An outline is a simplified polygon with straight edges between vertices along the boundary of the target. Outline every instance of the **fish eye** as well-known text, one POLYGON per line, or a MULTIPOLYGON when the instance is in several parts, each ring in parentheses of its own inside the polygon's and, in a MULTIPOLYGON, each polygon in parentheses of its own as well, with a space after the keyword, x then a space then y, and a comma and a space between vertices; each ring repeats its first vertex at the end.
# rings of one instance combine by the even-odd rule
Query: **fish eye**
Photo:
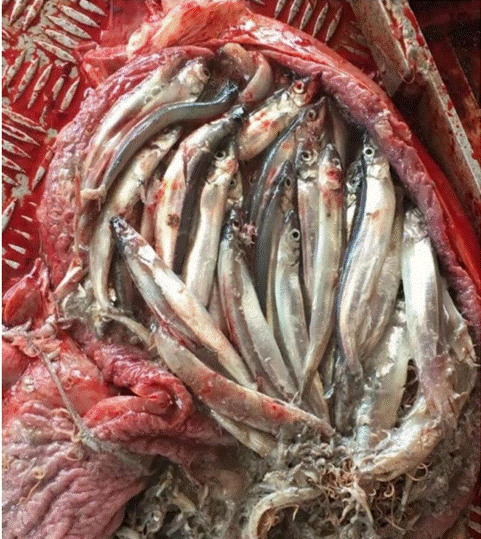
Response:
POLYGON ((293 229, 290 234, 292 239, 296 241, 296 242, 300 240, 301 235, 299 230, 297 229, 293 229))
POLYGON ((333 158, 332 162, 334 166, 334 167, 339 168, 341 167, 341 162, 339 158, 333 158))
POLYGON ((289 186, 290 188, 292 184, 292 180, 290 176, 286 177, 285 182, 285 186, 289 188, 289 186))
POLYGON ((235 230, 239 230, 240 228, 240 223, 238 219, 234 219, 232 222, 233 227, 235 230))
POLYGON ((231 190, 235 188, 236 188, 237 184, 237 180, 236 178, 232 178, 229 183, 229 189, 231 190))
POLYGON ((226 158, 227 154, 225 150, 220 150, 216 152, 214 156, 214 159, 218 160, 222 160, 226 158))
POLYGON ((295 82, 293 86, 293 91, 298 94, 301 94, 305 92, 306 91, 306 87, 305 83, 301 80, 299 80, 295 82))
POLYGON ((314 109, 312 108, 308 110, 307 115, 307 119, 310 121, 314 121, 317 119, 318 115, 317 111, 314 109))
POLYGON ((375 152, 374 148, 370 146, 366 146, 363 151, 364 155, 369 158, 374 156, 375 152))
POLYGON ((210 71, 205 67, 203 67, 201 71, 201 73, 207 80, 210 76, 210 71))
POLYGON ((301 152, 300 156, 302 160, 308 162, 312 158, 312 154, 310 151, 306 150, 305 150, 301 152))

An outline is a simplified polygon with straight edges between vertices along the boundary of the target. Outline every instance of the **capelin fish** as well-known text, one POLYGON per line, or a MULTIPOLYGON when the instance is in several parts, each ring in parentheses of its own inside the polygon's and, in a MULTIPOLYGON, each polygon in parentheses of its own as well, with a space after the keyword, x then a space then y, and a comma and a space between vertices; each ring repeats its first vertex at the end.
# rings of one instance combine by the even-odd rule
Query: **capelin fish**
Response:
POLYGON ((357 337, 361 357, 368 357, 377 344, 390 320, 395 306, 401 279, 401 252, 404 214, 402 206, 402 194, 397 193, 396 210, 393 226, 385 259, 380 271, 378 280, 374 288, 371 299, 366 309, 366 314, 363 325, 360 329, 357 337))
POLYGON ((473 341, 469 333, 467 322, 462 316, 456 307, 451 296, 445 279, 441 279, 442 299, 443 306, 442 321, 442 331, 441 335, 443 340, 449 348, 450 354, 454 359, 455 375, 455 380, 454 387, 457 393, 463 396, 460 400, 459 404, 461 407, 464 401, 472 390, 477 376, 476 352, 475 351, 473 341))
POLYGON ((225 430, 231 434, 244 446, 250 449, 262 457, 267 457, 273 455, 278 446, 277 440, 271 435, 248 426, 238 421, 234 421, 219 413, 211 410, 210 414, 225 430))
POLYGON ((211 296, 209 301, 208 310, 216 326, 219 330, 225 334, 228 334, 228 329, 226 321, 226 317, 222 307, 220 295, 219 282, 216 274, 213 283, 211 296))
POLYGON ((309 327, 309 346, 305 360, 301 385, 302 390, 309 386, 313 376, 317 371, 332 334, 335 316, 335 300, 340 268, 342 247, 343 177, 343 169, 337 152, 333 145, 329 143, 322 149, 318 164, 317 176, 315 181, 319 192, 319 204, 314 216, 317 227, 313 259, 311 296, 312 300, 309 327))
POLYGON ((454 365, 446 347, 441 338, 442 293, 437 258, 428 235, 425 221, 417 208, 411 208, 406 211, 404 226, 402 250, 402 279, 406 305, 407 324, 409 339, 413 352, 414 361, 418 370, 419 380, 430 412, 448 423, 453 424, 457 416, 459 395, 455 393, 453 383, 454 365))
POLYGON ((262 209, 254 255, 254 279, 256 291, 262 310, 267 316, 269 321, 272 321, 272 308, 274 299, 273 292, 273 278, 280 232, 284 215, 289 210, 294 208, 295 184, 294 169, 291 162, 287 161, 280 170, 270 199, 262 209))
POLYGON ((321 149, 320 140, 309 138, 297 147, 295 164, 297 185, 297 202, 300 220, 302 265, 304 286, 306 297, 306 309, 310 316, 312 305, 312 297, 314 286, 313 279, 314 261, 319 232, 319 224, 318 213, 320 205, 320 189, 316 180, 319 172, 318 163, 321 149))
POLYGON ((107 313, 112 307, 108 290, 108 277, 113 251, 114 244, 109 220, 116 215, 127 218, 136 204, 141 198, 142 190, 146 189, 150 177, 159 163, 180 137, 182 130, 181 126, 174 126, 158 136, 145 148, 134 157, 108 198, 97 223, 89 248, 89 268, 94 296, 101 310, 107 313))
MULTIPOLYGON (((309 344, 309 340, 305 309, 300 277, 300 234, 298 217, 293 209, 286 213, 282 226, 277 254, 277 262, 274 273, 275 315, 274 333, 286 363, 291 367, 298 385, 302 377, 302 373, 309 344)), ((324 398, 322 383, 317 372, 313 377, 313 381, 306 393, 305 397, 316 414, 327 419, 329 417, 327 404, 324 398)))
MULTIPOLYGON (((205 58, 197 58, 189 61, 179 70, 180 62, 186 59, 180 54, 176 60, 162 66, 132 91, 118 100, 105 116, 89 144, 89 150, 83 167, 82 196, 88 200, 105 193, 98 184, 104 168, 112 157, 116 149, 124 138, 129 136, 130 131, 146 116, 164 105, 176 102, 183 102, 188 103, 196 101, 202 92, 210 76, 205 58)), ((153 132, 148 138, 156 134, 153 132)))
POLYGON ((359 203, 361 199, 361 193, 364 182, 364 171, 362 159, 362 154, 351 163, 346 172, 345 178, 344 201, 344 243, 350 242, 353 225, 356 222, 359 209, 359 203))
MULTIPOLYGON (((399 427, 378 444, 370 456, 363 459, 359 466, 362 474, 382 480, 390 480, 409 470, 413 469, 426 459, 445 433, 447 425, 454 428, 461 409, 468 396, 474 380, 474 366, 468 367, 468 381, 458 381, 456 367, 460 365, 455 348, 449 344, 452 338, 448 330, 457 326, 455 313, 445 314, 451 310, 450 298, 443 293, 443 284, 440 278, 435 253, 428 235, 425 221, 417 208, 410 208, 405 213, 402 252, 402 279, 405 298, 408 339, 418 374, 420 389, 413 405, 399 427), (446 304, 443 311, 443 300, 446 304)), ((461 365, 465 358, 463 350, 461 365)))
POLYGON ((351 132, 345 119, 344 119, 338 106, 332 98, 328 98, 328 107, 329 129, 331 133, 331 140, 337 151, 343 167, 346 168, 349 159, 350 139, 351 132))
POLYGON ((184 281, 189 289, 194 293, 203 305, 207 306, 211 293, 217 261, 220 236, 228 199, 229 191, 236 188, 236 175, 238 168, 238 162, 235 141, 233 137, 227 144, 226 148, 215 153, 206 181, 202 189, 199 204, 199 220, 192 246, 187 256, 184 272, 184 281))
POLYGON ((163 315, 163 309, 165 301, 176 315, 196 338, 198 342, 214 355, 217 360, 218 366, 227 372, 237 381, 247 387, 254 388, 253 381, 244 363, 227 338, 219 331, 207 310, 187 288, 180 278, 176 275, 172 271, 141 236, 120 217, 114 217, 111 221, 119 251, 124 257, 132 277, 142 296, 161 323, 171 331, 176 330, 163 315), (156 299, 159 295, 163 302, 157 306, 156 299), (159 291, 154 297, 152 294, 152 289, 159 291))
POLYGON ((300 233, 298 219, 295 210, 289 210, 283 220, 277 253, 277 261, 274 274, 275 306, 276 317, 275 334, 284 357, 299 379, 302 372, 304 362, 308 347, 309 340, 304 303, 299 274, 300 266, 300 233))
POLYGON ((266 149, 297 115, 303 106, 309 103, 313 96, 316 89, 316 83, 309 78, 295 80, 288 88, 282 89, 276 92, 270 97, 257 109, 250 114, 243 128, 238 135, 239 157, 242 161, 248 161, 266 149))
POLYGON ((341 279, 337 301, 337 327, 340 350, 352 374, 360 375, 362 371, 362 359, 359 348, 357 336, 367 314, 367 308, 372 297, 389 245, 395 212, 396 203, 394 187, 392 182, 388 160, 367 136, 364 141, 362 155, 364 166, 363 190, 361 196, 359 211, 344 258, 341 279))
POLYGON ((199 182, 204 178, 208 167, 217 148, 225 138, 234 133, 239 128, 244 116, 244 108, 236 107, 224 116, 199 128, 182 142, 172 160, 165 173, 155 212, 155 245, 157 251, 169 267, 174 269, 177 273, 181 273, 183 261, 188 244, 195 207, 199 182))
POLYGON ((254 179, 254 186, 249 203, 249 222, 255 224, 259 223, 261 210, 271 194, 274 180, 285 161, 294 160, 297 145, 306 140, 310 139, 321 140, 326 113, 326 100, 323 96, 318 102, 302 109, 300 113, 280 136, 275 140, 267 151, 260 168, 254 179))
POLYGON ((265 382, 265 392, 275 396, 280 396, 287 401, 291 401, 297 390, 295 381, 285 364, 273 334, 261 310, 249 272, 240 247, 238 236, 241 224, 240 212, 235 208, 230 211, 224 227, 219 251, 218 268, 218 277, 222 307, 225 314, 230 337, 246 362, 251 372, 257 380, 265 382))
POLYGON ((205 102, 196 102, 191 101, 166 104, 154 110, 134 126, 123 138, 118 146, 103 175, 99 185, 93 186, 88 184, 81 194, 85 198, 100 198, 104 197, 112 183, 121 172, 138 149, 154 135, 169 125, 175 123, 188 120, 205 119, 217 116, 227 110, 237 95, 237 85, 228 81, 214 100, 205 102), (91 191, 95 187, 95 194, 91 191))
POLYGON ((242 207, 244 196, 242 175, 240 171, 241 170, 237 170, 234 177, 234 184, 229 189, 226 208, 229 210, 234 207, 238 208, 242 207))
POLYGON ((365 367, 366 380, 363 398, 357 412, 355 433, 353 439, 353 452, 355 461, 359 462, 366 457, 383 438, 388 435, 388 431, 395 425, 400 404, 403 396, 408 370, 408 363, 412 356, 412 352, 409 342, 407 331, 405 306, 403 301, 398 300, 395 310, 391 318, 390 323, 379 344, 366 362, 365 367))
POLYGON ((362 474, 380 480, 391 480, 415 468, 429 456, 446 431, 446 426, 455 427, 458 416, 471 391, 475 379, 472 350, 465 338, 467 334, 465 322, 452 310, 452 301, 439 275, 436 258, 423 217, 417 208, 410 208, 405 213, 402 253, 402 279, 405 298, 408 341, 417 370, 420 387, 416 399, 407 416, 402 419, 400 426, 383 439, 368 456, 361 460, 358 466, 362 474), (461 330, 463 344, 461 350, 454 344, 457 338, 456 329, 461 330))
POLYGON ((390 431, 389 436, 385 437, 373 450, 358 463, 359 472, 365 477, 381 481, 390 481, 409 471, 413 470, 429 456, 441 439, 443 434, 442 419, 437 416, 433 416, 430 411, 424 395, 420 395, 415 402, 399 428, 390 431))
POLYGON ((289 404, 280 402, 259 392, 240 385, 230 380, 210 369, 205 365, 189 350, 180 344, 177 338, 161 325, 155 335, 155 339, 159 353, 169 367, 192 391, 197 398, 212 410, 232 420, 278 437, 280 432, 284 431, 291 435, 306 427, 329 436, 333 433, 332 428, 324 421, 311 414, 289 404))

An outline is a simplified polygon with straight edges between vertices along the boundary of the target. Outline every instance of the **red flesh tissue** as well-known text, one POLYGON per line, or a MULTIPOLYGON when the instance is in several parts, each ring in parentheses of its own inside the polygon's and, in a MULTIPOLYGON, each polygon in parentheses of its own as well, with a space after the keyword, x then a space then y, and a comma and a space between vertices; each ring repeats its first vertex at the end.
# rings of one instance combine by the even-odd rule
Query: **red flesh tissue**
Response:
MULTIPOLYGON (((30 273, 8 290, 3 299, 4 323, 8 329, 29 322, 35 345, 21 333, 3 342, 4 397, 3 402, 4 470, 4 538, 73 537, 106 538, 121 524, 125 503, 147 486, 149 465, 158 454, 191 468, 199 458, 219 460, 233 441, 197 410, 188 391, 176 377, 155 365, 147 351, 120 343, 121 337, 101 342, 90 335, 42 334, 45 320, 55 315, 54 300, 48 288, 57 288, 70 267, 86 268, 86 253, 73 236, 79 207, 79 172, 91 135, 112 103, 179 47, 194 57, 201 46, 213 50, 228 42, 236 42, 260 52, 300 73, 317 76, 324 90, 349 111, 355 122, 366 127, 390 160, 414 201, 425 215, 432 238, 464 313, 481 339, 481 252, 476 236, 446 177, 432 160, 384 92, 362 72, 315 39, 280 22, 251 12, 241 0, 164 2, 162 12, 151 5, 151 15, 125 44, 106 34, 103 49, 93 46, 83 51, 82 71, 96 89, 87 94, 77 117, 59 133, 38 214, 43 252, 49 270, 39 259, 30 273), (56 353, 53 360, 67 395, 88 428, 99 438, 139 456, 141 466, 133 467, 114 453, 96 452, 78 441, 73 421, 63 408, 63 402, 38 350, 56 353)), ((425 517, 417 537, 435 538, 456 519, 457 510, 440 519, 425 517)))
POLYGON ((26 320, 30 311, 28 333, 16 325, 3 341, 3 449, 4 453, 3 486, 3 537, 39 538, 44 537, 74 538, 81 535, 96 539, 109 537, 121 524, 126 502, 146 487, 150 473, 149 468, 155 456, 162 456, 189 468, 200 462, 217 462, 234 441, 196 409, 186 388, 176 377, 154 364, 149 353, 136 347, 116 342, 96 341, 91 335, 78 333, 75 341, 63 332, 49 332, 44 315, 53 309, 52 297, 45 288, 32 288, 32 281, 46 284, 47 267, 38 259, 33 270, 4 295, 5 326, 26 320), (45 363, 45 354, 52 358, 55 370, 69 400, 86 426, 96 438, 116 444, 111 452, 95 451, 83 444, 45 363), (122 460, 121 453, 126 450, 138 457, 135 465, 122 460))

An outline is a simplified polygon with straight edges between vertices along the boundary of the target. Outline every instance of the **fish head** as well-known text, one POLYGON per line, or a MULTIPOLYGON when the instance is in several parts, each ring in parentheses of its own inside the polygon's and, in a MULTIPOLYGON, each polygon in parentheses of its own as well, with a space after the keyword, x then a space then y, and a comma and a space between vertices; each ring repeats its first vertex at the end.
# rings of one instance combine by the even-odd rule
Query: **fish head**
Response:
POLYGON ((304 108, 300 116, 300 121, 296 131, 296 140, 299 142, 305 141, 309 138, 323 138, 323 132, 325 125, 327 110, 327 100, 325 96, 322 96, 316 103, 311 104, 304 108))
POLYGON ((237 148, 233 137, 230 137, 226 144, 221 145, 213 155, 212 167, 214 170, 213 176, 214 178, 218 176, 216 171, 231 175, 232 179, 229 185, 229 189, 233 188, 236 182, 235 178, 238 170, 237 148))
POLYGON ((309 104, 317 88, 317 85, 312 77, 305 77, 298 79, 294 80, 290 85, 287 90, 287 95, 299 108, 309 104))
POLYGON ((299 220, 296 211, 292 210, 287 211, 284 218, 282 234, 281 239, 284 243, 283 249, 286 249, 286 255, 288 260, 292 263, 296 263, 300 260, 301 242, 301 236, 299 220))
POLYGON ((229 244, 234 243, 238 238, 241 232, 242 228, 242 217, 240 208, 235 204, 227 213, 222 229, 221 234, 221 241, 226 242, 229 244))
POLYGON ((381 159, 385 159, 380 149, 367 133, 363 136, 363 140, 361 152, 362 157, 365 167, 371 166, 379 163, 381 159))
POLYGON ((227 207, 230 208, 234 206, 240 207, 242 205, 243 197, 243 186, 241 173, 238 169, 231 179, 228 196, 227 203, 227 207))
POLYGON ((278 188, 282 191, 282 196, 292 201, 294 196, 295 186, 295 171, 293 163, 289 160, 285 161, 280 170, 278 180, 278 188))
POLYGON ((334 145, 328 142, 323 148, 319 157, 319 166, 323 173, 322 175, 325 180, 326 185, 329 189, 334 190, 341 189, 342 185, 343 170, 340 157, 334 145))
POLYGON ((295 163, 295 167, 298 179, 302 181, 313 181, 315 178, 315 172, 318 160, 319 160, 319 152, 320 150, 318 141, 312 138, 309 138, 299 144, 296 152, 295 163))

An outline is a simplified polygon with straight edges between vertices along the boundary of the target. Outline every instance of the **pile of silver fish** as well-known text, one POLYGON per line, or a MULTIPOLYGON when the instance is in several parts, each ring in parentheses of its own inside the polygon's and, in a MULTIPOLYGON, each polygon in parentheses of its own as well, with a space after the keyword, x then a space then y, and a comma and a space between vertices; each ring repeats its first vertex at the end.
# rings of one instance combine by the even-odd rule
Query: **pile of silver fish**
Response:
POLYGON ((213 59, 203 56, 162 65, 115 103, 100 121, 87 149, 80 189, 82 208, 76 231, 80 242, 94 221, 94 232, 89 241, 89 273, 99 331, 112 321, 126 325, 147 347, 156 349, 161 361, 184 382, 219 423, 244 445, 263 457, 273 454, 281 441, 308 429, 328 440, 337 436, 347 447, 358 475, 386 482, 414 469, 430 455, 448 428, 453 428, 476 380, 475 353, 466 322, 456 308, 419 210, 409 200, 385 157, 368 134, 360 130, 314 80, 288 72, 258 54, 229 43, 213 59), (407 392, 408 372, 415 373, 414 391, 407 392))

